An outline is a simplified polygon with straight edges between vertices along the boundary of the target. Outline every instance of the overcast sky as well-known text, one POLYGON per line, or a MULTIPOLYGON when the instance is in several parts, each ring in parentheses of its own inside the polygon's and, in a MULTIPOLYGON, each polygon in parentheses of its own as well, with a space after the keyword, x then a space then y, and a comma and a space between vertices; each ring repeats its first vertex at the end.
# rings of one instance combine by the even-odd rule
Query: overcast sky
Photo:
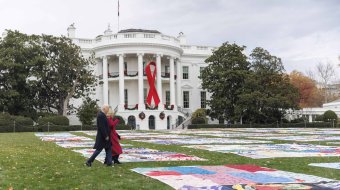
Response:
MULTIPOLYGON (((318 62, 330 62, 335 65, 340 64, 338 57, 340 56, 340 0, 120 0, 120 29, 135 28, 154 29, 168 35, 176 36, 182 31, 187 37, 188 43, 192 45, 201 45, 218 46, 227 41, 247 46, 247 52, 258 46, 268 50, 272 54, 282 58, 285 68, 289 72, 293 70, 305 71, 314 68, 318 62)), ((67 35, 66 29, 71 23, 75 23, 77 37, 88 38, 93 38, 103 33, 109 22, 114 31, 117 32, 117 0, 53 0, 0 0, 0 33, 5 29, 17 30, 26 33, 61 35, 67 35)), ((340 73, 340 67, 337 67, 337 73, 340 73)))

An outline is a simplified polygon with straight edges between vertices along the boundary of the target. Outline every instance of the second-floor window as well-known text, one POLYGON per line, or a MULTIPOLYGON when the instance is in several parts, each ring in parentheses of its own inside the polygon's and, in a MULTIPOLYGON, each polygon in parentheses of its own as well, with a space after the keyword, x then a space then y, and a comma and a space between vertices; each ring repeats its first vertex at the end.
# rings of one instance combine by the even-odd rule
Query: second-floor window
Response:
POLYGON ((128 105, 128 91, 126 88, 124 91, 124 101, 125 105, 128 105))
POLYGON ((170 91, 166 91, 166 105, 170 105, 170 91))
POLYGON ((200 92, 201 96, 201 108, 206 108, 206 92, 204 91, 202 91, 200 92))
POLYGON ((144 76, 146 72, 145 71, 146 63, 147 62, 143 61, 143 74, 144 76))
POLYGON ((200 67, 200 76, 202 76, 202 71, 204 68, 205 67, 200 67))
POLYGON ((170 68, 167 64, 165 67, 165 73, 170 73, 170 68))
POLYGON ((144 90, 144 103, 146 103, 147 96, 148 90, 147 92, 147 88, 142 89, 144 90))
POLYGON ((189 67, 187 66, 183 66, 182 70, 183 74, 183 79, 189 79, 189 67))
POLYGON ((124 71, 127 71, 127 62, 124 62, 124 71))
POLYGON ((183 107, 185 108, 189 108, 189 91, 183 91, 183 107))

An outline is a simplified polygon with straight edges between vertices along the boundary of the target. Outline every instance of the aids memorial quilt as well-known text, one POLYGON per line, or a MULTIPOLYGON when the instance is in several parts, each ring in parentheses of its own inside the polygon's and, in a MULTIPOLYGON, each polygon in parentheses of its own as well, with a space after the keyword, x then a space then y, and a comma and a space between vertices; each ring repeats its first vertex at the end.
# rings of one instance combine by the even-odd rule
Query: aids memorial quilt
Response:
MULTIPOLYGON (((205 161, 205 159, 180 153, 163 151, 156 150, 152 149, 142 148, 123 148, 123 154, 120 155, 120 161, 123 162, 139 162, 160 161, 205 161)), ((88 158, 93 154, 94 150, 95 149, 82 149, 80 150, 72 150, 75 152, 81 153, 84 157, 88 158)), ((101 162, 104 162, 105 158, 105 153, 103 150, 96 159, 101 162)))
POLYGON ((205 190, 209 189, 213 190, 224 189, 237 189, 232 187, 239 187, 237 188, 248 186, 248 189, 264 189, 268 190, 271 189, 279 190, 278 186, 303 187, 319 187, 315 189, 336 189, 338 185, 340 188, 340 182, 335 180, 309 175, 278 170, 262 167, 255 165, 223 165, 221 166, 184 166, 166 167, 144 168, 134 168, 132 171, 158 180, 176 189, 191 190, 205 190), (277 188, 256 188, 262 186, 276 187, 277 188))
POLYGON ((340 156, 340 147, 331 146, 327 146, 308 144, 258 144, 256 145, 195 145, 183 146, 189 148, 200 149, 224 153, 231 153, 239 155, 256 159, 266 158, 289 157, 321 157, 340 156))

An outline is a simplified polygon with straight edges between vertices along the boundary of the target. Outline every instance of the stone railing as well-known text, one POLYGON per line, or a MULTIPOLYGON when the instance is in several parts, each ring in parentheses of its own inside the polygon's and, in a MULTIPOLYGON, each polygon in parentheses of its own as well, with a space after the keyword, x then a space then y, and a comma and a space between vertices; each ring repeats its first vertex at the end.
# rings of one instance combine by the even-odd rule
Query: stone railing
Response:
POLYGON ((180 45, 181 48, 188 51, 210 51, 210 52, 214 50, 215 48, 216 47, 204 46, 200 46, 184 45, 180 45))
POLYGON ((93 39, 76 38, 72 39, 76 44, 83 45, 90 45, 107 42, 108 43, 116 41, 118 42, 118 41, 126 39, 139 39, 144 40, 142 39, 148 40, 153 39, 151 40, 156 40, 160 43, 167 43, 165 44, 171 43, 179 47, 179 45, 180 41, 175 37, 170 36, 162 34, 148 33, 132 32, 134 33, 121 33, 109 35, 101 35, 93 39))

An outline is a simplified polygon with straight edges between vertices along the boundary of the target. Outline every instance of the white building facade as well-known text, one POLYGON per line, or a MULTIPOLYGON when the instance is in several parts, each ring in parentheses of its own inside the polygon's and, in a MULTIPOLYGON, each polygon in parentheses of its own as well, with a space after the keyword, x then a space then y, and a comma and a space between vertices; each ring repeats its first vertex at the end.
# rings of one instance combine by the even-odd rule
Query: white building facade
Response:
MULTIPOLYGON (((206 108, 206 100, 209 98, 208 93, 201 88, 201 82, 199 78, 200 70, 208 65, 204 62, 212 53, 213 47, 187 45, 185 35, 181 32, 178 37, 168 36, 154 30, 148 30, 134 29, 122 30, 114 35, 109 28, 101 35, 93 39, 76 38, 76 29, 72 24, 68 29, 68 36, 72 39, 74 43, 80 46, 85 57, 94 53, 96 62, 94 73, 98 78, 98 82, 93 99, 99 100, 98 105, 108 104, 114 109, 118 109, 117 115, 122 116, 126 122, 134 128, 142 130, 155 129, 174 129, 188 117, 194 111, 199 108, 206 108), (150 88, 145 71, 145 66, 151 61, 155 61, 157 74, 154 85, 161 100, 157 108, 153 103, 147 106, 146 99, 150 88)), ((72 115, 70 119, 71 124, 79 124, 79 121, 72 115)), ((81 105, 81 100, 75 100, 75 104, 81 105)))
POLYGON ((328 111, 329 110, 334 111, 337 115, 339 119, 340 117, 340 99, 336 100, 335 101, 323 104, 323 106, 319 108, 304 108, 302 109, 300 114, 305 116, 308 117, 308 121, 311 122, 312 122, 315 120, 316 116, 324 114, 324 112, 328 111))

